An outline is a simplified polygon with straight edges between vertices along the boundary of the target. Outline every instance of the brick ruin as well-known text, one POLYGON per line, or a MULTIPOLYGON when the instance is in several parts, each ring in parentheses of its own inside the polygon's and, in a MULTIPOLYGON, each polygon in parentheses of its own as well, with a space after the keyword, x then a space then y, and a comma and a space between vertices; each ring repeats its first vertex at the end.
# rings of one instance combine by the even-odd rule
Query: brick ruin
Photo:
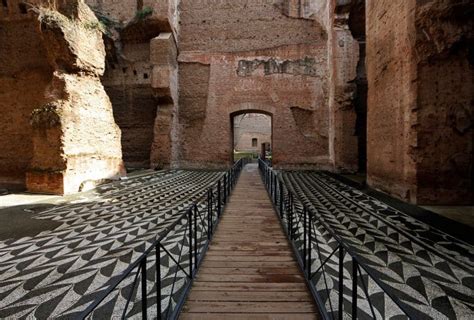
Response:
POLYGON ((426 204, 473 204, 473 51, 473 3, 467 0, 390 1, 380 0, 219 0, 114 0, 32 1, 2 0, 0 7, 0 106, 3 110, 0 122, 0 187, 58 194, 77 192, 85 182, 115 179, 125 174, 125 168, 226 168, 232 163, 232 115, 249 112, 271 115, 273 163, 276 168, 309 168, 343 172, 367 172, 368 185, 413 203, 426 204))
POLYGON ((1 123, 1 137, 2 155, 0 159, 0 181, 8 185, 19 186, 26 185, 29 191, 60 194, 80 191, 85 182, 117 178, 125 173, 120 142, 121 133, 114 121, 111 104, 100 80, 105 68, 104 62, 105 52, 101 32, 97 29, 98 20, 88 6, 81 1, 63 1, 49 2, 47 7, 38 1, 26 4, 20 1, 2 1, 0 21, 0 58, 2 62, 0 74, 0 104, 4 114, 1 123))
POLYGON ((371 186, 381 189, 413 203, 473 204, 473 121, 474 89, 473 66, 474 14, 472 1, 405 1, 401 2, 370 0, 367 4, 367 60, 368 82, 368 181, 371 186))

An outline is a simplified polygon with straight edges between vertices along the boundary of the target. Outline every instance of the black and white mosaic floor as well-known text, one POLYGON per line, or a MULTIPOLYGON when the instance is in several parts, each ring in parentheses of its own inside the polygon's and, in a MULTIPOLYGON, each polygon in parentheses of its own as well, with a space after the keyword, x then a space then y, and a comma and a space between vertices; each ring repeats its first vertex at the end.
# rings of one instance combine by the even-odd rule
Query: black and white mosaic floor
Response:
MULTIPOLYGON (((41 232, 38 236, 7 240, 0 242, 0 318, 27 318, 36 319, 59 318, 69 319, 77 316, 126 269, 187 209, 192 202, 205 194, 208 188, 222 176, 221 172, 187 171, 180 170, 147 175, 98 188, 96 196, 93 200, 54 208, 37 214, 35 219, 50 219, 62 224, 53 230, 41 232)), ((124 308, 126 297, 129 293, 132 280, 127 279, 111 294, 91 317, 99 319, 107 319, 120 314, 124 308)), ((154 276, 155 261, 148 260, 147 289, 150 293, 150 315, 156 314, 156 292, 154 276)), ((178 225, 174 237, 167 239, 166 247, 173 255, 181 249, 184 229, 178 225)), ((171 259, 163 254, 161 261, 162 267, 162 276, 165 280, 162 286, 166 287, 166 276, 174 275, 171 259)), ((126 317, 133 318, 138 312, 134 303, 138 299, 135 295, 126 317)), ((166 298, 161 304, 167 305, 166 298)), ((177 276, 184 279, 184 274, 177 276)))
MULTIPOLYGON (((362 276, 359 284, 357 304, 359 318, 396 319, 412 318, 417 319, 474 319, 474 247, 438 230, 363 193, 344 184, 321 172, 284 172, 280 175, 285 184, 301 201, 298 206, 303 202, 310 211, 318 217, 314 223, 315 236, 313 241, 317 244, 313 252, 312 269, 314 273, 329 256, 327 264, 315 276, 314 280, 328 312, 334 316, 338 315, 338 296, 339 288, 338 271, 339 259, 338 252, 330 256, 338 246, 337 241, 319 221, 324 221, 336 235, 340 237, 363 262, 362 276), (377 281, 367 274, 366 269, 377 281)), ((345 317, 350 317, 351 307, 352 259, 347 253, 344 257, 344 301, 343 308, 345 317)), ((302 246, 301 242, 297 242, 297 246, 302 246)))

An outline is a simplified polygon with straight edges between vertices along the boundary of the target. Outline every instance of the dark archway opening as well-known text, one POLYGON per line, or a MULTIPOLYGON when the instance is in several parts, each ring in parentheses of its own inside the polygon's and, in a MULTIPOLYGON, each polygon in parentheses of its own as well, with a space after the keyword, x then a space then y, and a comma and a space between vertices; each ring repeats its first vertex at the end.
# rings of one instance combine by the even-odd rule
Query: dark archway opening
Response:
POLYGON ((272 161, 273 138, 273 122, 272 115, 266 112, 254 110, 247 110, 236 112, 231 114, 230 118, 231 122, 232 144, 232 152, 231 157, 234 162, 245 157, 250 157, 255 159, 260 157, 269 161, 272 161))
POLYGON ((356 123, 356 134, 358 138, 358 164, 359 172, 365 173, 367 168, 367 103, 368 89, 366 67, 366 19, 365 0, 354 0, 349 15, 349 27, 353 37, 359 42, 359 61, 357 67, 357 76, 355 80, 357 91, 354 103, 357 116, 356 123))

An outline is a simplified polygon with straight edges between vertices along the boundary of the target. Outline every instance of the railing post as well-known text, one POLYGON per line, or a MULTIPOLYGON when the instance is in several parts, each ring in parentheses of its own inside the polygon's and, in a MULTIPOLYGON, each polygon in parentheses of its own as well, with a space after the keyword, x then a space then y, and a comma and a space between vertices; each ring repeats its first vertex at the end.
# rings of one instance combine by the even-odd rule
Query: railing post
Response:
POLYGON ((213 230, 212 213, 212 190, 211 188, 208 192, 208 239, 209 241, 212 237, 213 230))
POLYGON ((221 180, 219 180, 218 183, 218 190, 217 195, 218 199, 217 203, 218 207, 218 215, 220 218, 221 214, 221 180))
POLYGON ((156 268, 157 290, 157 320, 161 320, 162 318, 161 299, 162 301, 161 288, 161 245, 162 244, 158 243, 155 249, 156 258, 156 265, 155 270, 156 268))
POLYGON ((277 182, 278 182, 276 173, 274 173, 274 202, 276 206, 277 204, 277 182))
POLYGON ((311 271, 312 263, 312 216, 310 211, 308 209, 307 213, 308 217, 308 264, 307 262, 308 268, 308 278, 311 282, 312 273, 311 275, 312 269, 311 271))
POLYGON ((339 274, 338 295, 338 311, 339 309, 338 315, 338 319, 341 320, 343 319, 343 292, 344 288, 343 284, 344 278, 344 270, 343 266, 344 258, 344 249, 340 244, 339 249, 339 274))
POLYGON ((272 183, 271 172, 269 168, 267 168, 268 174, 268 188, 271 195, 272 193, 272 183))
POLYGON ((304 206, 303 209, 303 270, 306 271, 307 265, 307 213, 306 206, 304 206))
MULTIPOLYGON (((197 234, 197 230, 198 212, 198 208, 196 204, 195 203, 193 208, 194 218, 193 220, 194 224, 194 251, 195 259, 194 257, 195 270, 197 270, 198 266, 198 253, 197 234)), ((189 249, 192 250, 192 248, 189 249)))
POLYGON ((358 264, 355 258, 353 256, 352 263, 352 319, 357 319, 357 290, 358 276, 357 274, 358 264))
POLYGON ((224 184, 223 182, 224 186, 223 186, 224 188, 224 204, 227 203, 227 172, 224 176, 224 184))
POLYGON ((288 224, 288 228, 290 240, 294 239, 293 238, 293 234, 292 236, 293 230, 293 196, 292 193, 289 199, 289 211, 288 224))
POLYGON ((284 203, 283 185, 281 181, 280 182, 280 190, 279 188, 280 194, 280 202, 279 206, 280 210, 280 216, 282 220, 284 215, 283 210, 284 206, 283 201, 284 203))
POLYGON ((193 278, 193 236, 194 238, 193 231, 192 211, 191 207, 188 211, 188 215, 189 233, 189 273, 191 278, 193 278))
POLYGON ((147 270, 146 265, 147 261, 147 257, 145 256, 141 262, 140 265, 141 272, 142 274, 141 280, 142 293, 141 291, 142 305, 142 319, 146 320, 147 318, 147 270))

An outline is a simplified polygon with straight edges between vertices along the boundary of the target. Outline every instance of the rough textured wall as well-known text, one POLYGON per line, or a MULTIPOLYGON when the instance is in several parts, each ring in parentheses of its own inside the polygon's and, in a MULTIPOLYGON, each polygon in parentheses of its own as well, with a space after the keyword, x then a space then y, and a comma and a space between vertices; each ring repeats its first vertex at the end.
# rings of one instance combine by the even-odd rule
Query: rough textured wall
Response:
POLYGON ((127 167, 143 168, 169 166, 173 152, 172 141, 174 115, 177 101, 177 74, 175 34, 177 29, 176 0, 144 1, 134 1, 117 2, 111 1, 88 1, 99 17, 107 26, 107 33, 105 37, 107 49, 107 68, 102 80, 113 105, 114 115, 122 131, 123 156, 127 167))
POLYGON ((473 203, 472 170, 472 145, 473 141, 472 110, 474 96, 472 51, 473 5, 470 1, 433 1, 409 1, 401 3, 389 1, 368 1, 367 8, 367 52, 369 91, 368 110, 368 181, 373 186, 389 192, 403 199, 422 204, 454 204, 473 203))
POLYGON ((179 102, 180 148, 176 165, 188 167, 223 167, 229 165, 232 158, 231 114, 245 110, 263 111, 273 115, 274 165, 279 166, 328 166, 328 161, 327 59, 326 34, 320 24, 314 19, 289 17, 282 6, 286 1, 218 1, 214 2, 183 0, 180 5, 179 68, 179 102))
POLYGON ((121 42, 122 49, 121 53, 114 57, 109 53, 106 72, 102 80, 113 106, 114 117, 122 132, 123 159, 128 167, 148 167, 150 163, 150 155, 154 129, 154 124, 158 105, 158 101, 151 86, 152 71, 153 67, 150 62, 150 47, 149 42, 138 42, 140 43, 121 42))
POLYGON ((260 152, 262 143, 272 144, 272 126, 271 117, 263 114, 248 113, 246 114, 235 116, 233 120, 233 149, 236 151, 255 151, 260 152), (255 145, 252 143, 253 139, 258 139, 255 145))
POLYGON ((454 1, 426 1, 418 5, 416 11, 416 39, 418 99, 417 108, 417 144, 414 150, 417 166, 417 202, 421 204, 439 203, 474 204, 473 146, 474 134, 474 3, 468 0, 454 1))
POLYGON ((415 159, 413 157, 411 147, 417 142, 412 129, 416 118, 412 111, 416 106, 416 65, 414 53, 415 35, 415 0, 400 1, 382 0, 368 0, 367 5, 367 67, 369 88, 368 99, 368 161, 367 165, 368 181, 371 186, 388 191, 397 196, 404 199, 413 199, 416 195, 415 159))
POLYGON ((8 8, 0 4, 0 110, 1 114, 0 121, 0 187, 13 188, 25 188, 25 174, 33 156, 32 129, 30 122, 31 111, 47 102, 44 92, 52 77, 52 70, 48 62, 43 44, 37 26, 36 18, 30 14, 21 13, 17 4, 10 0, 8 8))
MULTIPOLYGON (((29 191, 64 194, 79 191, 84 182, 116 178, 124 173, 120 145, 120 132, 114 122, 110 102, 98 77, 103 72, 105 54, 101 34, 97 27, 97 20, 88 7, 81 1, 58 2, 34 12, 39 17, 33 21, 39 22, 37 37, 43 45, 48 63, 52 70, 51 79, 43 94, 47 101, 37 105, 28 117, 31 121, 33 142, 33 155, 26 176, 26 184, 29 191)), ((14 42, 21 42, 28 39, 18 39, 14 42)))
POLYGON ((97 0, 86 0, 86 3, 97 12, 114 21, 125 24, 145 14, 149 11, 153 11, 151 15, 155 20, 166 21, 169 16, 174 17, 176 16, 175 8, 177 0, 97 0))

